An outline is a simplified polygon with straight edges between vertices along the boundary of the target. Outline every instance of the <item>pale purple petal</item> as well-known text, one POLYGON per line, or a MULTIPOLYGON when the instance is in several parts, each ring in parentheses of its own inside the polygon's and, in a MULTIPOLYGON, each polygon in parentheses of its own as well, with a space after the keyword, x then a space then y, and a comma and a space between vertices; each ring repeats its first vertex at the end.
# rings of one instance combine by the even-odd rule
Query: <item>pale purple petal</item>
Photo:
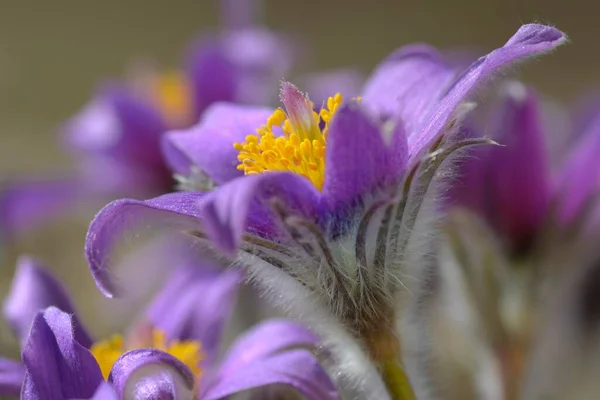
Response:
POLYGON ((107 382, 102 382, 93 396, 93 397, 88 400, 120 400, 112 385, 107 382))
POLYGON ((600 117, 597 117, 589 126, 571 151, 558 177, 555 192, 559 202, 558 211, 560 219, 564 222, 569 222, 575 217, 590 197, 597 193, 600 182, 600 162, 598 162, 598 155, 600 151, 600 117))
POLYGON ((120 398, 153 399, 180 399, 185 393, 190 394, 194 387, 194 377, 191 371, 179 360, 167 353, 154 349, 138 349, 123 354, 113 365, 108 381, 112 384, 120 398))
POLYGON ((76 155, 97 155, 104 154, 133 163, 141 163, 149 165, 161 165, 160 138, 165 129, 165 125, 157 110, 150 104, 139 98, 125 88, 111 83, 102 88, 94 99, 77 115, 70 120, 65 126, 66 144, 70 149, 74 150, 76 155))
POLYGON ((223 50, 236 69, 237 83, 235 95, 235 101, 242 104, 264 105, 273 103, 278 92, 278 84, 281 78, 287 75, 295 60, 295 50, 290 39, 281 35, 276 34, 269 30, 259 27, 254 27, 246 29, 225 32, 222 41, 223 50))
POLYGON ((310 350, 318 346, 319 339, 307 329, 296 323, 284 321, 269 321, 259 325, 238 339, 233 345, 217 374, 207 381, 201 389, 203 393, 202 399, 220 399, 232 394, 246 390, 276 383, 290 385, 308 398, 329 399, 338 399, 338 395, 331 381, 310 350))
POLYGON ((428 147, 438 136, 448 122, 451 116, 459 105, 480 88, 490 82, 494 75, 498 73, 503 69, 520 60, 547 52, 566 42, 566 36, 556 28, 538 24, 529 24, 521 27, 509 40, 504 46, 479 59, 463 72, 444 93, 439 103, 431 114, 427 123, 418 127, 418 131, 412 132, 408 130, 409 151, 411 155, 419 154, 423 149, 428 147))
POLYGON ((216 383, 207 387, 202 397, 203 400, 217 400, 229 398, 233 394, 270 385, 279 384, 287 385, 295 389, 308 399, 328 399, 335 400, 340 398, 335 387, 313 354, 308 351, 300 349, 296 349, 276 354, 248 365, 244 368, 227 375, 221 375, 216 383))
POLYGON ((18 397, 21 391, 22 384, 24 379, 24 365, 20 362, 11 360, 0 357, 0 396, 18 397))
POLYGON ((4 240, 11 240, 17 236, 37 227, 42 224, 69 212, 84 203, 85 198, 81 180, 74 178, 65 178, 63 179, 26 179, 5 183, 0 191, 0 234, 4 240))
POLYGON ((151 323, 165 333, 168 339, 188 340, 188 339, 200 341, 210 361, 216 356, 225 324, 229 319, 236 299, 236 292, 241 280, 241 273, 237 271, 216 272, 214 266, 202 265, 207 262, 198 261, 196 265, 182 267, 176 271, 153 301, 147 313, 151 323))
POLYGON ((363 195, 382 184, 391 182, 399 178, 405 171, 407 163, 407 150, 406 139, 402 124, 392 127, 388 133, 356 103, 350 103, 337 112, 329 128, 327 148, 325 180, 323 188, 323 197, 331 209, 336 210, 349 206, 363 195), (386 133, 388 137, 386 144, 386 133))
POLYGON ((26 369, 26 375, 21 396, 26 399, 50 399, 91 398, 103 380, 100 369, 92 354, 74 339, 73 331, 74 325, 70 315, 54 307, 50 307, 36 316, 33 322, 30 334, 22 351, 22 359, 26 369))
POLYGON ((300 86, 305 88, 311 100, 315 105, 318 108, 325 104, 328 98, 340 93, 346 101, 359 95, 365 78, 361 73, 354 69, 347 68, 324 72, 316 73, 304 77, 303 81, 306 82, 300 86))
POLYGON ((217 183, 221 184, 244 174, 235 168, 240 163, 237 159, 238 152, 232 145, 237 142, 244 142, 247 135, 255 134, 257 129, 264 124, 272 113, 271 109, 237 105, 226 103, 216 103, 207 109, 199 123, 190 129, 168 132, 165 137, 163 145, 164 154, 174 170, 182 174, 189 174, 191 165, 197 166, 217 183))
POLYGON ((188 229, 198 229, 200 223, 198 219, 199 213, 196 204, 203 195, 202 193, 181 192, 168 194, 152 199, 144 201, 129 199, 124 199, 113 202, 102 209, 93 220, 87 233, 85 253, 93 276, 100 290, 107 296, 112 297, 118 289, 117 285, 110 270, 113 254, 119 244, 126 240, 128 235, 135 231, 135 235, 144 230, 164 232, 170 230, 182 231, 188 229))
POLYGON ((404 47, 391 54, 380 64, 367 81, 363 90, 362 98, 364 104, 374 110, 384 118, 401 118, 404 123, 406 132, 411 135, 420 130, 430 117, 432 108, 441 96, 445 88, 449 86, 455 74, 454 70, 450 68, 443 62, 442 57, 434 47, 417 44, 404 47))
POLYGON ((35 316, 48 307, 54 306, 67 313, 72 314, 75 338, 78 343, 87 348, 91 345, 92 341, 76 315, 71 301, 65 288, 45 267, 29 257, 21 256, 17 262, 17 267, 10 290, 3 303, 3 314, 17 337, 23 342, 27 339, 31 325, 35 316))
POLYGON ((248 229, 260 233, 267 233, 260 231, 269 229, 269 207, 264 201, 274 198, 279 199, 289 210, 311 218, 318 216, 320 206, 320 194, 309 180, 297 174, 284 172, 270 172, 261 174, 241 177, 236 179, 208 194, 201 200, 199 204, 206 231, 220 249, 226 252, 233 252, 241 241, 243 233, 248 229))

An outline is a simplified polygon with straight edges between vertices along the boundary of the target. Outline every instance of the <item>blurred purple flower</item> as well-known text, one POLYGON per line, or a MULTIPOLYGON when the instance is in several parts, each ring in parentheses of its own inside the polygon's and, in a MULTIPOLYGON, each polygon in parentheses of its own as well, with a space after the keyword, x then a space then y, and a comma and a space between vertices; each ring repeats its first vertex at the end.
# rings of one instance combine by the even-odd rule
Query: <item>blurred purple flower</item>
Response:
MULTIPOLYGON (((510 252, 521 255, 542 240, 542 229, 565 230, 569 225, 589 216, 589 208, 596 199, 600 178, 600 166, 595 156, 600 149, 600 118, 589 118, 583 132, 576 132, 570 148, 562 148, 563 156, 559 165, 551 165, 546 141, 550 139, 545 131, 540 114, 540 106, 536 95, 532 90, 517 82, 512 82, 506 86, 501 99, 501 105, 487 125, 492 136, 501 146, 476 149, 469 159, 465 160, 461 176, 453 192, 453 201, 482 215, 497 231, 510 252)), ((471 128, 477 135, 475 126, 471 128)), ((561 132, 565 137, 569 132, 561 132)))
MULTIPOLYGON (((415 276, 406 268, 423 265, 429 249, 422 251, 423 243, 432 245, 434 215, 430 204, 439 188, 438 167, 459 148, 488 142, 484 140, 460 140, 457 134, 467 108, 464 104, 502 68, 522 59, 549 51, 565 41, 565 36, 554 28, 535 24, 525 25, 502 47, 479 59, 462 72, 445 64, 436 50, 426 46, 407 46, 385 59, 367 81, 361 100, 342 103, 341 95, 330 98, 318 115, 309 99, 290 83, 282 83, 281 98, 285 108, 274 111, 218 103, 208 110, 199 124, 188 131, 170 132, 165 138, 165 150, 178 172, 195 167, 204 179, 220 186, 212 192, 174 193, 146 201, 120 200, 109 204, 97 215, 88 232, 86 254, 99 288, 110 297, 116 288, 110 276, 109 261, 113 249, 138 223, 157 229, 168 227, 190 232, 224 252, 237 255, 239 261, 270 292, 277 292, 276 301, 296 310, 326 336, 343 366, 362 382, 372 375, 368 359, 353 350, 351 336, 360 340, 375 363, 398 372, 396 337, 394 330, 403 275, 415 276), (257 136, 246 136, 257 129, 257 136)), ((377 387, 370 394, 377 398, 386 394, 377 387)), ((189 190, 199 180, 189 179, 189 190)))
POLYGON ((78 319, 64 288, 45 269, 29 258, 21 258, 13 285, 4 305, 5 316, 22 343, 22 363, 0 358, 0 395, 21 395, 22 399, 121 398, 158 398, 162 395, 170 395, 174 398, 192 398, 194 393, 201 399, 220 399, 241 391, 273 384, 286 384, 310 398, 337 399, 336 390, 312 353, 318 344, 318 338, 298 324, 281 320, 265 322, 239 337, 222 360, 217 362, 218 351, 224 325, 233 306, 240 275, 235 272, 216 272, 200 268, 179 268, 150 306, 144 320, 133 326, 125 338, 117 335, 108 340, 94 343, 78 319), (103 385, 105 378, 110 386, 103 385))
POLYGON ((287 39, 256 24, 253 15, 258 7, 257 1, 222 0, 224 25, 222 31, 207 35, 193 45, 187 53, 182 70, 156 73, 146 66, 136 71, 133 81, 125 84, 114 82, 104 84, 86 106, 64 125, 64 145, 77 163, 77 174, 69 178, 53 179, 36 178, 9 182, 0 193, 0 231, 8 239, 62 213, 73 211, 74 207, 90 208, 122 196, 147 197, 171 191, 174 184, 171 172, 165 163, 160 151, 162 133, 167 129, 188 127, 195 122, 209 105, 219 101, 225 101, 243 104, 266 104, 274 92, 277 82, 293 66, 292 47, 287 39))

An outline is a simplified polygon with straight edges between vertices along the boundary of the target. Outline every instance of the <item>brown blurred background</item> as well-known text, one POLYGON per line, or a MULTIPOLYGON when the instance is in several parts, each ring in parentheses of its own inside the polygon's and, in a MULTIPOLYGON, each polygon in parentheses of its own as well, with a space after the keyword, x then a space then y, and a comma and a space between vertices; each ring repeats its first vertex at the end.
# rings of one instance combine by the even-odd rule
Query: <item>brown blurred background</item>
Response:
MULTIPOLYGON (((154 58, 164 65, 176 65, 188 40, 201 31, 218 26, 217 0, 182 0, 175 2, 160 0, 131 0, 24 2, 1 0, 0 27, 0 178, 69 167, 69 161, 60 151, 56 136, 58 126, 87 100, 98 81, 103 78, 123 75, 127 63, 137 58, 154 58)), ((309 45, 313 57, 302 62, 301 68, 326 69, 342 66, 355 66, 367 73, 378 60, 397 47, 413 41, 428 42, 442 48, 465 45, 488 50, 503 44, 521 24, 535 21, 554 25, 570 34, 571 43, 555 53, 520 69, 519 75, 548 95, 567 101, 578 92, 600 83, 600 56, 597 50, 600 27, 597 17, 600 7, 597 2, 582 0, 565 1, 553 0, 518 1, 514 0, 396 1, 392 0, 267 0, 265 10, 265 23, 273 29, 301 36, 309 45)), ((84 319, 99 335, 115 328, 93 316, 101 298, 92 282, 83 259, 83 241, 87 221, 56 223, 28 237, 2 258, 0 278, 0 296, 6 292, 13 271, 16 254, 23 252, 35 255, 53 267, 75 294, 84 319)), ((5 328, 0 328, 0 349, 13 348, 9 352, 16 356, 15 343, 5 328)), ((118 306, 104 302, 104 314, 109 314, 118 306)))

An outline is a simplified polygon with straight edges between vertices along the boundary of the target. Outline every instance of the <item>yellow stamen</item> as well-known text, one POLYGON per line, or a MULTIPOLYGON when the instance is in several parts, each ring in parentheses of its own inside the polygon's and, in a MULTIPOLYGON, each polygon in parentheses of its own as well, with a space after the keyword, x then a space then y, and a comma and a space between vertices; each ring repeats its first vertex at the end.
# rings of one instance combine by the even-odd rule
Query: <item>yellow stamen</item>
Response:
POLYGON ((155 85, 156 99, 157 105, 166 121, 172 126, 182 126, 190 122, 193 117, 193 101, 189 83, 183 72, 174 70, 163 73, 156 78, 155 85))
POLYGON ((258 128, 256 135, 247 135, 245 143, 235 143, 234 148, 239 151, 238 159, 240 164, 236 167, 247 175, 262 173, 268 171, 287 171, 297 173, 309 179, 318 190, 322 190, 325 174, 325 159, 327 135, 330 122, 344 100, 340 94, 330 97, 319 113, 313 111, 314 107, 310 100, 294 86, 288 83, 283 83, 281 97, 286 109, 277 108, 264 125, 258 128), (278 131, 283 132, 281 136, 278 131))
POLYGON ((200 343, 192 340, 187 340, 181 341, 177 340, 167 341, 163 331, 152 329, 145 341, 135 343, 135 347, 128 346, 121 335, 116 334, 105 340, 93 344, 90 350, 98 363, 105 379, 107 379, 114 364, 121 355, 128 351, 138 348, 151 348, 163 351, 173 356, 186 365, 192 372, 197 380, 201 377, 202 371, 200 364, 204 358, 204 354, 200 343))

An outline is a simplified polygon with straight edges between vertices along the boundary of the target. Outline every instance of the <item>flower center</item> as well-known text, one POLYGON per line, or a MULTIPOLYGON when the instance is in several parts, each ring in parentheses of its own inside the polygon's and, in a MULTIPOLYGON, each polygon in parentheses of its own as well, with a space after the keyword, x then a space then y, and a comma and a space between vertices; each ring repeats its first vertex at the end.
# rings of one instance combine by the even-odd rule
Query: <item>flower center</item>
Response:
POLYGON ((325 160, 327 133, 330 121, 343 102, 341 94, 330 97, 319 113, 314 111, 314 106, 307 96, 291 83, 283 82, 281 86, 280 98, 285 107, 285 111, 279 108, 269 117, 266 124, 257 129, 257 134, 247 136, 245 142, 234 144, 235 149, 239 151, 238 159, 241 163, 236 167, 247 175, 269 171, 288 171, 300 174, 310 180, 317 189, 321 190, 323 186, 325 173, 325 160))
POLYGON ((181 341, 177 340, 167 341, 165 333, 156 329, 151 329, 145 337, 141 339, 137 338, 133 341, 125 341, 122 336, 118 334, 112 335, 109 339, 97 342, 93 344, 90 350, 98 363, 106 381, 114 364, 121 355, 128 351, 141 348, 151 348, 163 351, 173 356, 186 365, 192 372, 197 380, 201 376, 202 372, 200 364, 204 357, 200 341, 186 340, 181 341))
POLYGON ((190 122, 193 117, 192 95, 188 80, 184 74, 176 70, 172 70, 163 73, 157 76, 154 83, 155 101, 164 119, 172 126, 177 127, 184 126, 190 122))

